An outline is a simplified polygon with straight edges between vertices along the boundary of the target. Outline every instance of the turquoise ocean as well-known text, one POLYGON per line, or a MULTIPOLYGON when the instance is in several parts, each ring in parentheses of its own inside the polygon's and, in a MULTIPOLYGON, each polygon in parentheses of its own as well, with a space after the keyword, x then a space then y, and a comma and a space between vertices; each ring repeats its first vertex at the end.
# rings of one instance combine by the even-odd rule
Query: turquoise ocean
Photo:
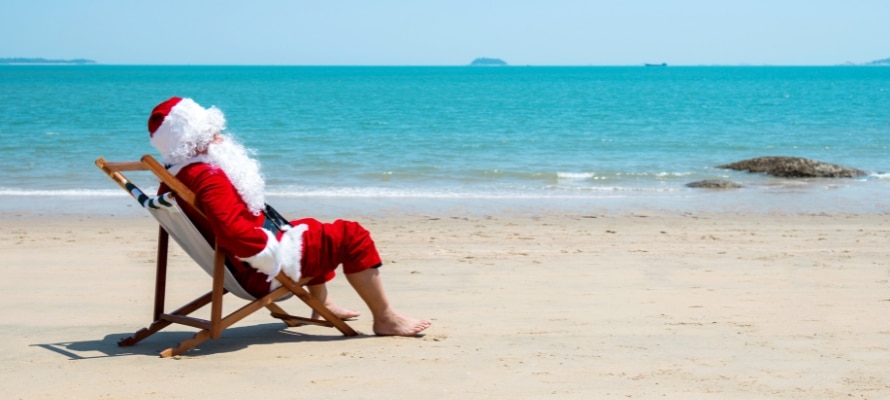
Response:
POLYGON ((0 67, 0 205, 8 212, 91 209, 84 204, 129 204, 125 193, 94 166, 96 157, 119 161, 156 153, 147 140, 146 119, 154 105, 172 96, 191 97, 204 106, 217 106, 227 115, 228 131, 254 150, 263 165, 271 203, 305 214, 457 210, 607 213, 652 210, 674 212, 714 211, 811 213, 826 212, 877 213, 890 211, 890 68, 874 67, 406 67, 140 66, 94 65, 76 66, 14 65, 0 67), (859 179, 785 179, 719 169, 714 166, 759 156, 799 156, 867 170, 869 175, 859 179), (717 191, 687 188, 684 184, 703 179, 728 179, 744 185, 742 189, 717 191))

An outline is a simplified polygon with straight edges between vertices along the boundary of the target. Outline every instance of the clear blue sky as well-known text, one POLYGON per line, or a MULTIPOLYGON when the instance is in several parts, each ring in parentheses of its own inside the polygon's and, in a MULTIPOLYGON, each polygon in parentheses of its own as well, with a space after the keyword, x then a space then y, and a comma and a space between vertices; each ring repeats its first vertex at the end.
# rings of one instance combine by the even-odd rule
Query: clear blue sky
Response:
POLYGON ((498 57, 513 65, 637 65, 649 62, 666 62, 673 65, 832 65, 847 62, 861 63, 890 57, 890 0, 537 0, 363 0, 227 0, 205 1, 175 0, 136 1, 116 0, 6 0, 0 7, 0 57, 87 58, 106 64, 349 65, 463 65, 478 57, 498 57))

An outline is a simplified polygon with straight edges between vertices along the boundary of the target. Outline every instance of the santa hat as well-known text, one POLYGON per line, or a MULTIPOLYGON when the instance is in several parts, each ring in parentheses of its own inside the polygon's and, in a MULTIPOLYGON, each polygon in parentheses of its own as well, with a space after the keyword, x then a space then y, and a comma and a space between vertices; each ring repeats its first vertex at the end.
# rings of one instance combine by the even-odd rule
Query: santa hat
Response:
POLYGON ((189 98, 173 97, 155 106, 148 121, 148 128, 150 135, 150 142, 160 153, 165 163, 172 164, 181 163, 197 155, 197 151, 205 149, 213 139, 215 134, 220 133, 225 129, 225 119, 223 114, 219 109, 212 107, 205 109, 189 98))

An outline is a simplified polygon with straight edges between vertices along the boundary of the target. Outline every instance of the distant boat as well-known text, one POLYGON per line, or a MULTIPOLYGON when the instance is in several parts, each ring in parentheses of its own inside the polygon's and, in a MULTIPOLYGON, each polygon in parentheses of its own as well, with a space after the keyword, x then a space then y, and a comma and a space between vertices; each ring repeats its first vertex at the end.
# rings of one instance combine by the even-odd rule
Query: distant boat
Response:
POLYGON ((657 64, 653 63, 647 63, 643 65, 647 67, 666 67, 667 65, 667 63, 661 63, 657 64))

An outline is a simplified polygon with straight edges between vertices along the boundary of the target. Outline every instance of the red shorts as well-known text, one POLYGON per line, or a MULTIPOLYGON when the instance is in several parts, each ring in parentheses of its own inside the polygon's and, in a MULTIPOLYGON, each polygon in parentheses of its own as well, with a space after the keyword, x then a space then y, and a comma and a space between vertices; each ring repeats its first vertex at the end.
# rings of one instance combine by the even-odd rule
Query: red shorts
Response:
POLYGON ((379 254, 369 232, 358 223, 353 221, 337 220, 332 223, 324 223, 312 218, 291 221, 292 225, 306 224, 309 229, 303 234, 303 250, 301 266, 302 277, 313 277, 310 285, 320 284, 331 280, 335 275, 335 269, 342 264, 344 274, 350 274, 378 267, 382 264, 379 254))

